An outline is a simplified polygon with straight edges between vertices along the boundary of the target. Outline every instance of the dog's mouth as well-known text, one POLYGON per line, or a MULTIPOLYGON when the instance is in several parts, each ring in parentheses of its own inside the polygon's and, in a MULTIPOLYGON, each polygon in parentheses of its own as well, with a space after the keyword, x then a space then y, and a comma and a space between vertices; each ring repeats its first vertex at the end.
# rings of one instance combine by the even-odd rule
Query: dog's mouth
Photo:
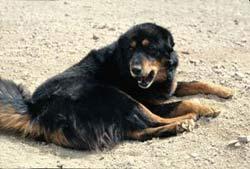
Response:
POLYGON ((146 89, 150 87, 154 81, 156 75, 155 71, 152 70, 147 76, 142 76, 136 77, 138 85, 138 86, 144 89, 146 89))

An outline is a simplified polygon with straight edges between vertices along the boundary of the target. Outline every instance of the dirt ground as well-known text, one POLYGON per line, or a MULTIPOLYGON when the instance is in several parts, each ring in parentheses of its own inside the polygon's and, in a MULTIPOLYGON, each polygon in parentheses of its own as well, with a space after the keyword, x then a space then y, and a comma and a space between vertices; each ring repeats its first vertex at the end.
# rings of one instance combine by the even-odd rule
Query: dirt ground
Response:
POLYGON ((0 76, 5 78, 12 79, 27 86, 31 91, 49 77, 58 73, 80 60, 92 49, 106 45, 117 39, 120 34, 136 23, 153 22, 170 29, 175 38, 177 50, 180 56, 180 65, 178 71, 178 80, 201 80, 218 83, 233 88, 236 94, 231 100, 220 99, 213 96, 197 96, 192 98, 199 98, 203 102, 220 107, 224 111, 218 118, 210 120, 203 119, 198 124, 198 128, 189 133, 185 133, 178 136, 164 139, 155 139, 144 142, 126 142, 122 143, 112 150, 103 152, 85 152, 66 149, 50 144, 46 144, 28 139, 21 138, 17 135, 0 132, 0 167, 73 167, 96 168, 210 168, 250 168, 250 143, 235 147, 228 146, 230 140, 236 139, 239 135, 250 135, 250 43, 250 2, 246 0, 192 0, 175 1, 171 0, 116 0, 71 0, 0 0, 0 76))

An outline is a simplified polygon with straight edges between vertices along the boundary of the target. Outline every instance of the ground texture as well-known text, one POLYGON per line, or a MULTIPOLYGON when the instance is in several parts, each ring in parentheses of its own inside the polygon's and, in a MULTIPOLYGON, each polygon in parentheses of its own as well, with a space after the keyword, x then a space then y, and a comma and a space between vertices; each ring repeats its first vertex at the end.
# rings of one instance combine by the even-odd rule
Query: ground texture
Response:
POLYGON ((72 1, 48 0, 0 0, 0 76, 14 80, 25 85, 32 91, 41 83, 49 77, 58 73, 80 60, 92 49, 101 47, 117 39, 120 34, 135 24, 145 22, 154 22, 170 29, 176 40, 176 49, 179 53, 181 62, 178 71, 178 80, 202 80, 225 85, 233 88, 236 94, 232 99, 227 101, 211 96, 195 96, 202 101, 222 108, 223 112, 218 118, 211 120, 201 120, 195 130, 189 133, 185 133, 178 136, 159 140, 155 139, 144 142, 125 142, 119 145, 114 150, 96 153, 83 152, 65 149, 51 144, 40 143, 11 134, 0 132, 0 167, 52 167, 129 168, 244 168, 250 167, 250 143, 235 147, 228 146, 229 141, 241 135, 250 135, 250 53, 250 2, 246 0, 236 0, 232 1, 224 0, 184 0, 180 1, 168 0, 121 0, 117 1, 107 0, 76 0, 72 1))

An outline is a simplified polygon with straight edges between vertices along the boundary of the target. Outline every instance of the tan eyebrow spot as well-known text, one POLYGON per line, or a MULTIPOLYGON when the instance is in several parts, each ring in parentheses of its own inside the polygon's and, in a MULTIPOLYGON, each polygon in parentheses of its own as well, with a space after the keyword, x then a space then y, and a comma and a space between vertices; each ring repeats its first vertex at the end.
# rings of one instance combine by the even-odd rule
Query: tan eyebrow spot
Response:
POLYGON ((144 47, 148 46, 150 42, 149 41, 148 39, 144 39, 142 42, 142 44, 144 47))
POLYGON ((136 46, 136 41, 132 41, 130 44, 130 47, 135 48, 136 46))

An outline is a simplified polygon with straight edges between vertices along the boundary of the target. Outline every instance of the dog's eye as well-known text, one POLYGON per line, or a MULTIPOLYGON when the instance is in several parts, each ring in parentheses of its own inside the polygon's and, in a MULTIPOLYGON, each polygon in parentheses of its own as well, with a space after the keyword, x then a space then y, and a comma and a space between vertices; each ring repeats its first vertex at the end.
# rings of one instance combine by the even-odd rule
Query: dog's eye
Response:
POLYGON ((151 46, 147 46, 149 47, 147 48, 149 52, 149 53, 153 54, 158 52, 156 46, 152 45, 149 45, 151 46))
POLYGON ((129 48, 131 51, 135 49, 136 47, 136 41, 132 41, 129 46, 129 48))
POLYGON ((152 50, 156 50, 156 47, 152 45, 151 45, 147 47, 149 48, 147 49, 152 50))

